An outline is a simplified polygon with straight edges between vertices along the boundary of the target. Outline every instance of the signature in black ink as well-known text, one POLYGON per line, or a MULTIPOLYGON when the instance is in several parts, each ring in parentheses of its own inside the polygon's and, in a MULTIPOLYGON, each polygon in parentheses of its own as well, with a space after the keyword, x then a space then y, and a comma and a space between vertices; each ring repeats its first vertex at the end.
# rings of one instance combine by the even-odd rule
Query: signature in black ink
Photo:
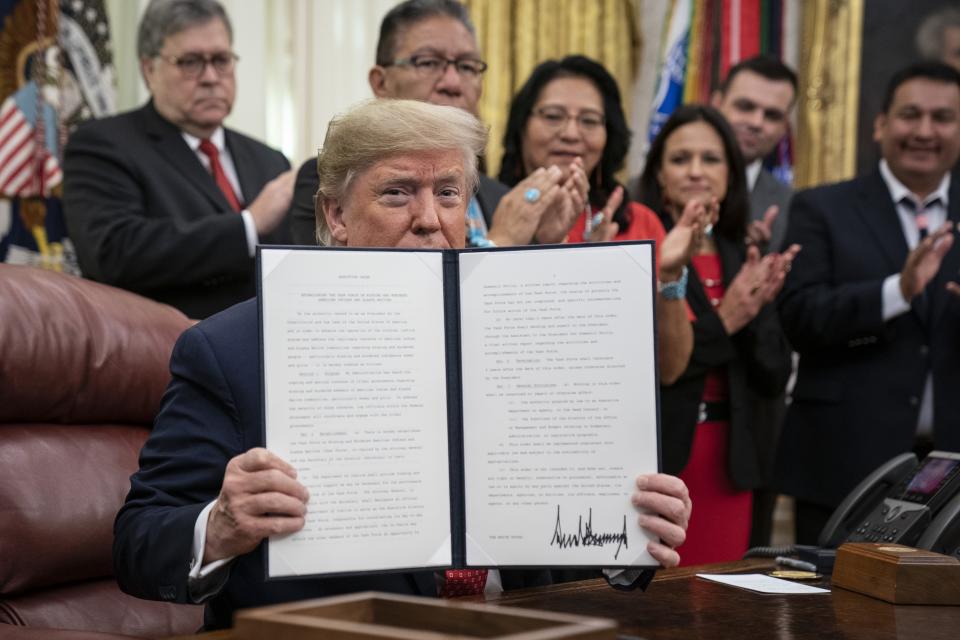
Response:
POLYGON ((578 525, 576 534, 565 534, 562 529, 560 513, 560 506, 558 505, 554 532, 549 546, 558 546, 562 549, 577 546, 603 546, 609 544, 618 544, 614 557, 616 560, 622 547, 629 547, 627 534, 626 515, 623 516, 623 527, 620 533, 594 533, 592 526, 592 508, 589 509, 586 523, 584 523, 582 515, 578 516, 578 525))

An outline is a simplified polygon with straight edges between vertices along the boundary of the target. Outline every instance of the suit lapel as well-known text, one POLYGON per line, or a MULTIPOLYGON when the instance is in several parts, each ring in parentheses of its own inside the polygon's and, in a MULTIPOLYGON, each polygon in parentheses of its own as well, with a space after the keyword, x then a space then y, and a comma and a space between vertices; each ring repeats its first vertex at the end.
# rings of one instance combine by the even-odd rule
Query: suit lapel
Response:
POLYGON ((235 133, 225 128, 225 138, 227 147, 231 155, 242 193, 241 204, 244 207, 259 193, 265 181, 259 170, 259 164, 249 148, 235 133))
MULTIPOLYGON (((859 180, 859 196, 854 208, 864 227, 875 240, 889 260, 889 267, 898 272, 902 269, 908 250, 902 227, 889 191, 878 169, 859 180)), ((836 213, 842 216, 842 211, 836 213)))
POLYGON ((496 208, 494 203, 495 195, 491 193, 491 181, 481 176, 476 197, 488 228, 492 225, 493 219, 493 214, 496 208))
POLYGON ((231 206, 209 173, 186 143, 177 127, 162 118, 156 111, 151 100, 143 109, 147 135, 154 141, 158 152, 173 168, 202 193, 216 206, 218 211, 233 211, 231 206))

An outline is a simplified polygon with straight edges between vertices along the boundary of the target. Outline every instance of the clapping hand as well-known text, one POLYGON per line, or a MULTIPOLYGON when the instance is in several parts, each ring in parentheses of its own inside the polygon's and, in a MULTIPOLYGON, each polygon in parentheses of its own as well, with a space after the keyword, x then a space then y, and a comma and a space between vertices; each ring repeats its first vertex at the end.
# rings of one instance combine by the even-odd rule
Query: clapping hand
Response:
POLYGON ((487 238, 500 246, 512 246, 529 244, 547 211, 554 209, 564 190, 562 183, 562 171, 555 166, 548 169, 542 168, 537 169, 507 193, 500 201, 494 213, 487 238))
MULTIPOLYGON (((579 216, 587 206, 589 201, 589 180, 585 172, 581 157, 576 157, 570 165, 568 178, 562 185, 559 195, 542 217, 534 237, 539 244, 562 243, 579 216)), ((554 165, 550 170, 561 171, 554 165)))
POLYGON ((786 274, 790 271, 793 260, 802 248, 795 244, 782 253, 773 253, 761 258, 759 248, 753 244, 747 248, 747 259, 731 282, 717 309, 718 314, 728 335, 733 335, 739 331, 757 316, 763 306, 773 301, 781 290, 784 283, 786 274))
POLYGON ((750 222, 747 231, 746 244, 756 245, 763 252, 768 247, 772 234, 772 226, 779 212, 779 207, 776 205, 771 205, 765 212, 761 220, 757 220, 750 222))
POLYGON ((675 281, 679 278, 683 267, 689 262, 691 256, 698 250, 703 238, 703 230, 708 220, 708 209, 701 201, 691 200, 685 206, 682 214, 671 230, 664 238, 660 245, 659 252, 659 269, 660 279, 665 282, 675 281))
MULTIPOLYGON (((927 285, 937 274, 940 268, 943 258, 952 246, 954 240, 952 232, 954 223, 948 221, 937 230, 919 243, 908 255, 901 272, 900 283, 901 292, 904 298, 908 302, 921 293, 927 285)), ((946 288, 953 293, 960 295, 960 291, 955 283, 949 283, 946 288)))
POLYGON ((619 224, 613 220, 613 216, 622 203, 624 195, 624 190, 622 186, 617 186, 611 194, 602 210, 591 216, 589 209, 585 215, 590 216, 585 222, 584 234, 583 238, 584 242, 605 242, 613 240, 619 231, 619 224))

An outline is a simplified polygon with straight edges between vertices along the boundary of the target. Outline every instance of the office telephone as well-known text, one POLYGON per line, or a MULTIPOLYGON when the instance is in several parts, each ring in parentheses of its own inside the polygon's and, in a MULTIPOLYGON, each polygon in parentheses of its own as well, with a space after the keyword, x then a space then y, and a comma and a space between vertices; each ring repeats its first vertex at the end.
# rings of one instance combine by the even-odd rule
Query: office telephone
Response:
POLYGON ((882 465, 855 487, 834 512, 821 533, 819 540, 820 547, 833 548, 844 542, 882 542, 904 544, 960 557, 960 453, 933 451, 920 462, 913 453, 901 454, 882 465))

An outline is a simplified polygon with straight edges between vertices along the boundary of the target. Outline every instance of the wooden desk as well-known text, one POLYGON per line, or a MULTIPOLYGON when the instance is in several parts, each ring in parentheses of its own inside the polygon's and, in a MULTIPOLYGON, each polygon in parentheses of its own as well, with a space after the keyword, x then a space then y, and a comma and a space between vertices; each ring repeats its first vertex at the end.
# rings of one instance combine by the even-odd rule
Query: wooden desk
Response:
MULTIPOLYGON (((758 638, 825 640, 835 638, 872 640, 959 639, 960 635, 960 607, 922 606, 898 606, 838 588, 827 594, 779 596, 759 594, 695 578, 696 573, 737 573, 764 572, 772 568, 769 560, 749 560, 733 563, 660 571, 646 592, 625 592, 613 590, 601 579, 508 592, 486 600, 492 603, 611 618, 620 622, 620 634, 648 640, 665 640, 696 638, 748 640, 758 638)), ((809 584, 830 589, 829 579, 809 584)))
MULTIPOLYGON (((613 590, 601 579, 507 592, 494 597, 468 599, 488 603, 611 618, 619 621, 621 637, 625 640, 723 639, 746 640, 769 638, 780 640, 825 640, 837 638, 848 640, 957 640, 960 636, 960 607, 920 606, 896 606, 838 588, 828 594, 783 596, 759 594, 695 578, 696 573, 737 573, 764 572, 773 567, 770 560, 757 560, 660 571, 645 593, 613 590)), ((203 640, 230 640, 234 637, 228 631, 195 636, 203 640)), ((831 589, 829 580, 809 584, 831 589)))

